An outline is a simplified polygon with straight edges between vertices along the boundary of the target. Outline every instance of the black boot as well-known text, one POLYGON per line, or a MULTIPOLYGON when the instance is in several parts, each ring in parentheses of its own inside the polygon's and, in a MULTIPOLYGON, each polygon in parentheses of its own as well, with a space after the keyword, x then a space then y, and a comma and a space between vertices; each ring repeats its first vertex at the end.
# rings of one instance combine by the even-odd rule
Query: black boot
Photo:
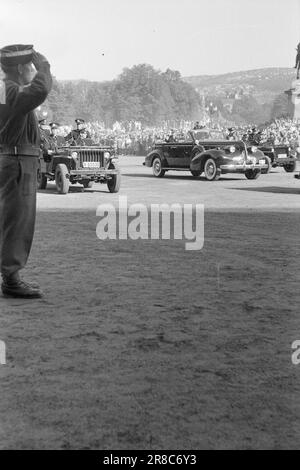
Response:
POLYGON ((38 285, 34 284, 27 283, 21 280, 18 274, 10 276, 3 276, 3 281, 1 287, 3 295, 16 298, 41 298, 43 294, 38 285))

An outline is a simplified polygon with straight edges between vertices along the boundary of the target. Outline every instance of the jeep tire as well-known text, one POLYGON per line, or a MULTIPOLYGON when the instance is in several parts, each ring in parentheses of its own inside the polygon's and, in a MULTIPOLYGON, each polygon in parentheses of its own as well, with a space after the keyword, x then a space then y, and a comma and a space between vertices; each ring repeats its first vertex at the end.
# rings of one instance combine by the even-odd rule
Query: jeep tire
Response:
POLYGON ((56 166, 55 173, 55 179, 57 190, 59 194, 66 194, 69 192, 70 182, 68 176, 68 169, 66 165, 64 164, 59 164, 56 166))
POLYGON ((37 173, 37 189, 40 190, 45 190, 47 186, 47 177, 42 173, 40 168, 38 168, 37 173))
POLYGON ((111 162, 108 168, 109 169, 113 169, 117 170, 117 174, 112 175, 111 179, 108 179, 107 182, 107 186, 110 192, 112 193, 116 193, 119 191, 121 183, 121 173, 117 165, 116 164, 111 162))

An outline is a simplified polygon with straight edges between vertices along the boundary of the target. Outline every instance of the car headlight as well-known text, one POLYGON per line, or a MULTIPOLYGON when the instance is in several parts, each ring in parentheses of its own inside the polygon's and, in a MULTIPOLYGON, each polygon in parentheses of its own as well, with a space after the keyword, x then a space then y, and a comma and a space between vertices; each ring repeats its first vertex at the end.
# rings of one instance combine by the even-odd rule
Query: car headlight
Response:
POLYGON ((234 153, 236 150, 237 149, 233 146, 229 146, 231 147, 229 149, 230 153, 234 153))
POLYGON ((78 155, 78 153, 74 151, 72 153, 71 151, 71 156, 73 159, 77 159, 78 155))
POLYGON ((108 152, 104 152, 104 157, 105 159, 109 159, 110 157, 110 153, 108 152))
POLYGON ((255 153, 256 152, 258 148, 256 146, 252 146, 251 149, 252 153, 255 153))

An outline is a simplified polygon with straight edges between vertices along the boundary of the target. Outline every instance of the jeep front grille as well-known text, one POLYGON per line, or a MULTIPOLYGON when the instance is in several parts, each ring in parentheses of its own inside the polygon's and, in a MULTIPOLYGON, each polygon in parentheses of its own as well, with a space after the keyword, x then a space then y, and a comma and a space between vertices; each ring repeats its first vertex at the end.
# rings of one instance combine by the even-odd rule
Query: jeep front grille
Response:
POLYGON ((104 152, 96 149, 80 149, 78 152, 80 160, 80 165, 84 167, 83 163, 85 162, 89 162, 93 163, 96 162, 100 162, 100 167, 104 167, 104 152))

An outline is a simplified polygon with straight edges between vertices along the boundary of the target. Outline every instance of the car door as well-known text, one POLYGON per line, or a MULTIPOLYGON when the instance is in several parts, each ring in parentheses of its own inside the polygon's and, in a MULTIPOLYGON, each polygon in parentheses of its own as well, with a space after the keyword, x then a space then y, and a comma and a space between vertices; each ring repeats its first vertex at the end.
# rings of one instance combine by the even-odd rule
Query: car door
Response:
POLYGON ((168 158, 169 166, 173 168, 189 168, 190 164, 190 154, 191 146, 184 143, 173 143, 169 145, 169 156, 168 158))

